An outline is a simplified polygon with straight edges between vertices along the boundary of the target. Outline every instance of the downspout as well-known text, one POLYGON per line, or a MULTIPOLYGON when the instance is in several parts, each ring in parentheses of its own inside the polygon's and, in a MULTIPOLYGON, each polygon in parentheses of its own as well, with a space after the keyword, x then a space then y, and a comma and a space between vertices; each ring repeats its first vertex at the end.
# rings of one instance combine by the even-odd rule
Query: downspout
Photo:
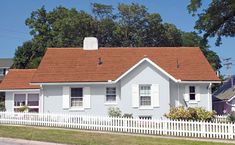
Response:
POLYGON ((177 107, 181 106, 180 105, 180 101, 179 92, 179 82, 177 83, 178 89, 178 102, 177 107))
POLYGON ((40 85, 41 95, 41 99, 40 103, 41 101, 40 107, 41 105, 40 110, 41 108, 40 113, 44 113, 44 100, 43 89, 42 85, 40 85))
POLYGON ((209 83, 208 90, 208 111, 211 111, 212 109, 212 105, 211 107, 212 103, 212 101, 211 98, 212 100, 211 96, 212 98, 211 93, 211 89, 212 83, 209 83))

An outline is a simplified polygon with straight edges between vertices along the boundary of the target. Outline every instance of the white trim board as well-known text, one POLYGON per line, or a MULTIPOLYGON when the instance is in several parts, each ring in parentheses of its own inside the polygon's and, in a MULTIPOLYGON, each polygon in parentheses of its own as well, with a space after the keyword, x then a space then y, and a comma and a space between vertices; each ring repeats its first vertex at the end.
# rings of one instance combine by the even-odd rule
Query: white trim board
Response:
POLYGON ((178 82, 183 84, 184 82, 185 84, 190 83, 190 84, 195 83, 221 83, 221 81, 182 81, 178 82))
POLYGON ((98 84, 116 84, 112 81, 109 81, 105 82, 65 82, 51 83, 30 83, 30 85, 41 85, 39 86, 46 85, 83 85, 98 84))
POLYGON ((232 101, 235 97, 234 95, 233 97, 228 100, 228 102, 232 101))
POLYGON ((149 62, 149 63, 155 67, 155 68, 159 70, 164 74, 175 82, 179 82, 181 80, 178 80, 168 73, 155 63, 148 58, 144 58, 141 60, 133 66, 127 71, 119 77, 114 81, 115 83, 122 79, 122 78, 128 74, 142 63, 145 61, 149 62))
POLYGON ((40 89, 13 89, 11 90, 0 90, 0 92, 40 92, 40 89))

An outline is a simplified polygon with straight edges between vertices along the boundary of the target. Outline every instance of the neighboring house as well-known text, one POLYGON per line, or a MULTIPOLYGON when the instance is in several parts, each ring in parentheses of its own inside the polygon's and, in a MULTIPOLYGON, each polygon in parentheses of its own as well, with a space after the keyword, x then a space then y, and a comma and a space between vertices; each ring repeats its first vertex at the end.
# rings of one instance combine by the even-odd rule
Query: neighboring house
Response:
MULTIPOLYGON (((8 72, 8 71, 12 65, 13 64, 13 60, 9 58, 0 58, 0 83, 1 83, 4 77, 8 72)), ((4 101, 5 97, 5 93, 4 92, 0 92, 0 102, 4 101)))
POLYGON ((4 77, 8 72, 8 71, 11 67, 13 63, 13 60, 9 58, 0 58, 0 83, 2 81, 4 77))
POLYGON ((226 114, 230 112, 231 111, 235 111, 235 75, 225 80, 222 86, 221 86, 214 92, 213 97, 213 108, 217 113, 218 114, 226 114))
POLYGON ((6 111, 13 111, 21 106, 26 105, 29 107, 31 112, 50 113, 71 113, 85 115, 97 115, 106 116, 108 112, 108 107, 118 107, 124 113, 132 113, 134 117, 159 118, 169 111, 171 107, 177 106, 198 107, 202 107, 208 110, 212 110, 211 83, 221 83, 199 48, 181 47, 121 48, 98 48, 98 41, 94 38, 85 38, 83 48, 48 48, 37 70, 11 70, 0 86, 0 90, 6 92, 6 111))

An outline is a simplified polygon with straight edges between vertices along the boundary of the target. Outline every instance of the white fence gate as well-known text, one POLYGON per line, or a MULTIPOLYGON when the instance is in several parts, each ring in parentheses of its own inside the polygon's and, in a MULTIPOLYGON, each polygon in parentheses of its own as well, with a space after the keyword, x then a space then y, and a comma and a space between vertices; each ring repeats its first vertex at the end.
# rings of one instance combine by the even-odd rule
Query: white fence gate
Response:
POLYGON ((124 118, 105 117, 93 116, 86 116, 63 114, 48 114, 26 113, 18 113, 0 112, 0 124, 26 125, 35 126, 53 127, 72 128, 80 129, 101 131, 120 132, 131 133, 146 134, 157 135, 178 136, 191 137, 208 138, 231 139, 235 139, 235 124, 227 122, 216 122, 194 121, 170 120, 140 119, 124 118))

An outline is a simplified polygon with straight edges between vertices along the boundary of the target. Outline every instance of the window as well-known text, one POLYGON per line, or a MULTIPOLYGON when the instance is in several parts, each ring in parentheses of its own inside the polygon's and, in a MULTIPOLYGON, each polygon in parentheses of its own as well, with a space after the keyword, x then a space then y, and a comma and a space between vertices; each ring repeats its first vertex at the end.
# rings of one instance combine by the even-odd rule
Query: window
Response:
POLYGON ((195 86, 189 86, 189 99, 195 101, 193 100, 197 100, 196 99, 195 86))
POLYGON ((17 112, 19 108, 24 107, 22 106, 27 106, 28 108, 28 112, 39 112, 39 94, 15 94, 14 97, 14 110, 17 112))
POLYGON ((71 107, 82 107, 83 105, 83 89, 81 88, 71 88, 71 107))
POLYGON ((139 116, 139 119, 148 119, 148 120, 152 119, 152 116, 139 116))
POLYGON ((26 94, 15 94, 14 101, 14 106, 21 107, 21 106, 25 106, 26 104, 26 94))
POLYGON ((28 94, 28 106, 39 106, 39 95, 37 94, 28 94))
POLYGON ((151 104, 151 86, 149 85, 141 85, 140 88, 140 106, 150 106, 151 104))
POLYGON ((116 88, 114 87, 110 87, 106 88, 106 102, 116 102, 116 88))

